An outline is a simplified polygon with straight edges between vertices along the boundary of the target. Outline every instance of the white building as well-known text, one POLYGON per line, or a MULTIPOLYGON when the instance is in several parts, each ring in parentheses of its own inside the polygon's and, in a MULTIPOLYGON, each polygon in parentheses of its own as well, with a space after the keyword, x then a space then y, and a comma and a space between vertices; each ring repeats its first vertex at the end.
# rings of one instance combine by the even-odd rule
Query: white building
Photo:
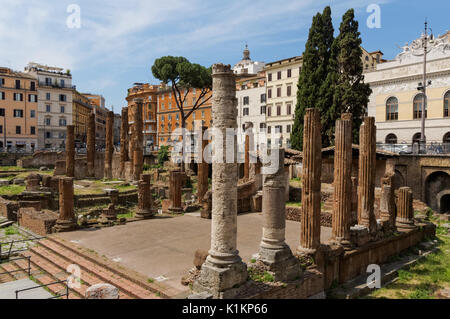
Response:
POLYGON ((233 67, 233 70, 235 74, 241 77, 244 76, 249 76, 256 75, 264 69, 265 63, 263 62, 256 61, 252 61, 250 57, 250 52, 247 45, 244 51, 243 52, 243 59, 239 62, 233 67))
POLYGON ((267 94, 266 120, 268 139, 266 144, 272 145, 274 137, 278 141, 280 145, 286 148, 291 148, 290 135, 293 127, 296 103, 297 87, 299 77, 302 64, 302 56, 293 57, 265 64, 267 94))
MULTIPOLYGON (((423 93, 417 90, 422 81, 424 56, 423 40, 420 38, 404 46, 402 51, 394 60, 378 64, 376 70, 365 74, 365 82, 370 84, 373 91, 368 106, 368 115, 376 117, 377 135, 377 142, 393 144, 412 143, 420 140, 423 93)), ((427 66, 427 83, 429 79, 432 83, 427 86, 427 92, 425 135, 427 143, 450 143, 450 119, 449 115, 450 99, 450 32, 428 41, 427 66)))
POLYGON ((72 125, 72 77, 69 71, 64 72, 63 68, 45 66, 35 63, 29 63, 24 72, 36 76, 38 83, 38 148, 62 148, 65 146, 66 131, 66 125, 72 125))

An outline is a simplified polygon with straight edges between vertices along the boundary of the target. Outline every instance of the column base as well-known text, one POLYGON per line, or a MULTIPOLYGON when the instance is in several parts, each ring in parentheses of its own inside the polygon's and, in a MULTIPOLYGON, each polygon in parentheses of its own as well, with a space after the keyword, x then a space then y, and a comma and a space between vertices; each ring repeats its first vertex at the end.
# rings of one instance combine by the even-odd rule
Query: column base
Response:
POLYGON ((295 254, 296 256, 305 257, 309 256, 312 257, 317 253, 317 249, 311 249, 305 248, 301 246, 299 246, 296 251, 295 254))
POLYGON ((138 219, 143 219, 141 220, 149 219, 153 218, 156 213, 156 212, 149 210, 141 210, 137 212, 134 217, 138 219))
POLYGON ((280 249, 270 249, 261 247, 257 259, 267 271, 271 273, 274 277, 275 281, 292 281, 301 276, 302 272, 301 266, 297 258, 294 257, 289 247, 287 246, 280 249))
POLYGON ((57 220, 55 225, 53 228, 54 232, 58 232, 56 233, 63 232, 68 232, 76 230, 78 227, 77 223, 73 220, 57 220))
POLYGON ((349 251, 353 249, 353 244, 350 240, 342 238, 336 238, 331 240, 330 239, 330 243, 338 245, 342 247, 345 251, 349 251))
POLYGON ((401 220, 397 219, 396 222, 395 227, 396 225, 397 230, 402 231, 407 231, 413 229, 417 228, 416 227, 414 223, 414 220, 401 220))
POLYGON ((210 255, 201 267, 200 277, 194 282, 193 287, 194 292, 208 292, 216 299, 232 299, 236 297, 239 292, 239 287, 248 281, 247 265, 240 260, 235 263, 224 265, 219 265, 215 264, 210 261, 210 255))
POLYGON ((174 207, 169 207, 168 211, 169 209, 169 213, 170 212, 174 214, 180 214, 184 212, 183 208, 179 207, 180 208, 174 207))

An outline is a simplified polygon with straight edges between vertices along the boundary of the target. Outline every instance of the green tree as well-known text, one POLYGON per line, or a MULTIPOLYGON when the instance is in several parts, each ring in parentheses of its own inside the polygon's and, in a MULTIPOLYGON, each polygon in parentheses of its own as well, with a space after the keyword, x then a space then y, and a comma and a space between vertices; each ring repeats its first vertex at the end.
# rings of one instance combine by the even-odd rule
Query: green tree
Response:
POLYGON ((158 151, 158 161, 159 165, 163 166, 166 161, 168 161, 169 157, 169 150, 168 146, 164 145, 161 145, 158 151))
MULTIPOLYGON (((318 13, 313 18, 308 38, 303 56, 303 63, 298 82, 297 101, 295 112, 295 118, 291 138, 291 142, 293 149, 302 150, 303 146, 303 127, 304 117, 307 108, 317 107, 323 115, 331 103, 333 95, 330 87, 325 85, 327 78, 329 69, 328 65, 331 54, 331 47, 334 40, 334 29, 332 24, 331 9, 327 5, 322 14, 318 13)), ((322 116, 322 125, 328 125, 322 116)))
POLYGON ((335 82, 333 102, 331 109, 333 114, 329 114, 328 120, 335 122, 341 113, 348 112, 352 113, 353 117, 353 143, 359 143, 359 129, 366 111, 370 95, 372 91, 369 85, 364 83, 362 55, 361 45, 362 41, 358 29, 358 21, 355 21, 354 10, 350 8, 343 16, 340 28, 340 33, 333 43, 332 50, 334 63, 333 68, 335 68, 334 74, 337 74, 337 81, 335 82))
MULTIPOLYGON (((194 112, 211 99, 211 95, 206 97, 208 93, 212 90, 212 85, 211 68, 207 68, 200 65, 192 63, 184 57, 165 56, 155 60, 154 64, 151 68, 153 76, 166 84, 171 86, 172 93, 175 98, 177 107, 180 113, 181 128, 185 129, 187 120, 191 115, 194 112), (185 104, 189 91, 191 88, 199 89, 200 93, 193 103, 193 106, 186 109, 185 104)), ((183 138, 183 147, 185 142, 183 138)), ((184 153, 185 147, 182 148, 184 153)), ((184 164, 182 168, 184 171, 184 164)))

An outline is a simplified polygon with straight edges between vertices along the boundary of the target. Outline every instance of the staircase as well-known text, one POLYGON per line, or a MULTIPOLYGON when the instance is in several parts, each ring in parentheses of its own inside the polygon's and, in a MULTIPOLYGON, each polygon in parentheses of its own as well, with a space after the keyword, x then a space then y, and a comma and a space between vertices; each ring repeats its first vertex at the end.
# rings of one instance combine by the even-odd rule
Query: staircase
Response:
MULTIPOLYGON (((79 299, 84 298, 86 289, 95 284, 102 283, 108 283, 119 288, 119 299, 156 299, 167 298, 167 296, 158 289, 157 285, 148 283, 142 278, 138 278, 125 269, 105 262, 93 254, 89 254, 81 249, 64 241, 56 237, 51 236, 41 241, 37 245, 21 254, 26 257, 31 257, 31 277, 39 284, 46 284, 67 279, 70 274, 66 270, 69 265, 79 265, 81 272, 81 285, 69 289, 69 299, 79 299)), ((28 260, 24 259, 0 265, 0 273, 7 271, 21 270, 12 274, 0 276, 0 283, 27 277, 28 260)), ((65 285, 54 285, 47 287, 53 294, 59 294, 65 289, 65 285)))

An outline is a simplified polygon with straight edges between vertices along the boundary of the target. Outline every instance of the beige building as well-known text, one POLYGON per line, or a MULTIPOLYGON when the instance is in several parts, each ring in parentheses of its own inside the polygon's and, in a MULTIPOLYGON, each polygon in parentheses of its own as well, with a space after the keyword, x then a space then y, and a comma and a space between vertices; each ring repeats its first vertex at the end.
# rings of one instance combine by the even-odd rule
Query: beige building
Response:
MULTIPOLYGON (((368 115, 376 117, 377 133, 377 143, 410 144, 420 140, 423 94, 417 88, 422 81, 424 53, 421 39, 417 39, 410 44, 405 45, 402 52, 396 56, 394 60, 378 64, 376 70, 365 74, 365 82, 370 84, 373 91, 368 108, 368 115)), ((428 143, 450 143, 450 119, 449 115, 450 93, 450 31, 442 36, 437 37, 428 43, 427 64, 427 78, 431 83, 427 88, 425 136, 428 143)), ((405 151, 411 151, 405 147, 405 151)))
POLYGON ((29 63, 24 72, 38 79, 38 147, 41 149, 59 149, 65 147, 66 129, 66 125, 72 125, 72 96, 73 90, 72 81, 72 77, 69 70, 65 71, 61 68, 42 65, 35 63, 29 63))
POLYGON ((266 84, 267 98, 266 115, 267 137, 267 145, 274 145, 275 139, 284 147, 290 148, 290 135, 293 126, 296 103, 297 85, 302 64, 302 56, 298 56, 278 61, 267 63, 264 69, 266 73, 266 84))

